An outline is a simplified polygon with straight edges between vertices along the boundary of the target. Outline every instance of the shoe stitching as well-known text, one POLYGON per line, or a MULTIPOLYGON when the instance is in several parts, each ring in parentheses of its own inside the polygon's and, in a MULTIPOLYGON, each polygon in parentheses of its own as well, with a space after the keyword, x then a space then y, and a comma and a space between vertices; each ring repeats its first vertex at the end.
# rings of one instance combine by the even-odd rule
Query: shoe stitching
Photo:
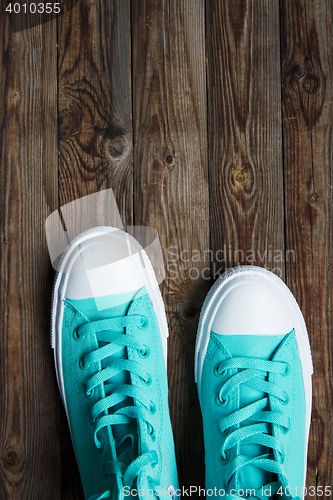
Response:
MULTIPOLYGON (((295 352, 295 347, 297 351, 298 349, 296 335, 290 333, 281 346, 280 345, 281 349, 278 349, 277 356, 273 356, 276 361, 285 360, 283 361, 288 361, 288 357, 282 353, 285 347, 290 356, 294 361, 297 365, 293 371, 292 369, 292 377, 293 377, 291 385, 292 387, 292 396, 290 401, 291 405, 291 410, 288 411, 288 415, 290 419, 290 428, 292 433, 292 430, 295 426, 295 411, 293 411, 295 404, 297 391, 296 388, 297 377, 297 373, 302 373, 302 367, 301 362, 299 356, 295 352)), ((289 467, 293 463, 288 461, 288 457, 294 455, 290 452, 291 440, 284 437, 282 439, 286 448, 285 453, 286 459, 285 468, 289 467)), ((278 375, 274 374, 271 380, 279 385, 280 379, 278 375)), ((288 485, 286 478, 280 478, 281 483, 284 487, 288 485)), ((302 386, 302 396, 305 403, 305 395, 304 386, 302 386)), ((274 405, 275 411, 278 405, 274 405)))
MULTIPOLYGON (((83 420, 85 420, 85 414, 82 409, 86 407, 86 401, 82 396, 83 392, 80 390, 76 373, 78 371, 74 369, 75 363, 74 359, 72 355, 72 348, 69 341, 68 346, 68 350, 67 350, 69 358, 72 376, 75 383, 75 391, 78 399, 82 404, 80 405, 81 411, 80 413, 83 420)), ((64 322, 67 329, 68 336, 73 331, 72 324, 75 317, 78 316, 82 319, 82 314, 77 314, 80 312, 71 306, 71 304, 65 304, 69 307, 63 312, 67 315, 67 311, 70 312, 70 316, 64 322)), ((90 341, 90 347, 92 350, 95 346, 93 342, 94 341, 90 341)), ((112 453, 112 446, 111 448, 111 455, 112 453)), ((100 391, 99 387, 98 389, 99 393, 100 391)), ((86 318, 83 316, 85 319, 86 324, 86 318)))
POLYGON ((74 305, 71 301, 70 299, 64 299, 63 301, 64 305, 71 309, 74 313, 76 315, 80 317, 84 322, 85 323, 87 323, 88 318, 76 307, 74 305))
MULTIPOLYGON (((214 409, 215 401, 215 397, 214 392, 212 387, 211 378, 209 375, 205 376, 205 371, 207 370, 209 374, 214 368, 213 357, 215 353, 219 352, 219 344, 216 338, 211 335, 204 363, 202 375, 204 379, 207 389, 207 395, 209 395, 209 413, 214 409)), ((213 460, 213 473, 215 480, 215 484, 220 484, 220 475, 218 469, 216 460, 213 460)), ((213 425, 209 425, 209 431, 210 441, 213 445, 214 441, 214 437, 216 433, 213 425)), ((212 445, 211 447, 213 450, 214 448, 212 445)))
MULTIPOLYGON (((68 344, 67 352, 69 359, 70 363, 69 364, 71 369, 72 377, 75 383, 75 390, 78 400, 84 403, 82 396, 82 391, 79 391, 78 383, 77 378, 76 372, 74 369, 74 360, 72 354, 72 348, 71 343, 69 340, 71 333, 72 329, 71 327, 74 319, 76 315, 75 310, 70 307, 65 308, 64 314, 69 317, 65 320, 65 324, 67 331, 67 346, 68 344)), ((84 408, 84 404, 80 405, 81 409, 84 408)), ((81 416, 83 417, 84 415, 81 410, 81 416)))
POLYGON ((157 331, 155 322, 157 321, 156 315, 153 315, 151 309, 152 305, 150 300, 148 300, 147 294, 138 298, 135 303, 132 310, 134 312, 143 307, 148 315, 150 320, 152 321, 152 326, 153 340, 155 360, 155 377, 157 392, 156 390, 159 404, 160 416, 160 430, 159 435, 157 439, 157 444, 159 452, 159 458, 160 466, 158 474, 158 479, 160 480, 162 472, 163 463, 162 456, 161 443, 161 439, 163 432, 164 425, 163 416, 164 413, 163 408, 163 402, 161 396, 161 388, 158 375, 157 366, 158 353, 157 352, 156 337, 157 331))

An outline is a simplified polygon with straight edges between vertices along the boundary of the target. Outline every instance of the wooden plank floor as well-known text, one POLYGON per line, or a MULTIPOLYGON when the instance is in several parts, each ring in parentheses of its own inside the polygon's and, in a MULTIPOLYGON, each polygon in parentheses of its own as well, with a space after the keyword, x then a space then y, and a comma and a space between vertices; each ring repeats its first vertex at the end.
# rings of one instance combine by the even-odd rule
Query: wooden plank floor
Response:
POLYGON ((0 272, 0 415, 1 421, 0 500, 75 500, 83 497, 65 415, 56 385, 53 357, 49 344, 49 320, 53 272, 48 255, 44 227, 46 217, 67 202, 112 187, 125 225, 146 225, 158 230, 166 264, 166 279, 162 286, 170 330, 168 368, 170 406, 181 486, 204 485, 204 459, 201 417, 193 375, 194 347, 200 309, 209 287, 224 269, 241 264, 257 264, 272 270, 286 281, 299 302, 308 326, 314 362, 312 427, 310 435, 307 485, 315 487, 333 485, 332 293, 333 208, 333 142, 332 119, 333 89, 333 2, 317 0, 159 0, 80 0, 73 9, 58 19, 22 32, 12 33, 7 16, 2 11, 0 38, 0 219, 1 223, 0 272))

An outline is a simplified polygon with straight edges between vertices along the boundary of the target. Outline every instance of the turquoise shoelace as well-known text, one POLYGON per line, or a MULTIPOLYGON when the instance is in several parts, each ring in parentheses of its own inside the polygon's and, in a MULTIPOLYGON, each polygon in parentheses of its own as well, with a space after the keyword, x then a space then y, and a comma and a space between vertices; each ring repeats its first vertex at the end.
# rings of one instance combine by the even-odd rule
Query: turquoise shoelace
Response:
MULTIPOLYGON (((221 449, 222 462, 226 467, 225 480, 227 489, 235 473, 244 467, 251 464, 265 471, 286 477, 283 465, 285 459, 281 440, 268 433, 268 425, 272 424, 280 426, 282 432, 287 433, 290 428, 290 419, 281 412, 267 410, 269 406, 268 395, 240 409, 221 419, 219 423, 220 432, 226 437, 221 449), (255 444, 271 449, 272 453, 264 454, 260 456, 250 457, 237 453, 234 458, 230 461, 230 450, 234 447, 239 450, 241 444, 255 444), (278 462, 274 456, 273 451, 277 452, 278 462), (251 423, 245 423, 249 419, 251 423)), ((279 399, 283 405, 288 404, 289 399, 287 393, 277 385, 262 378, 263 372, 267 375, 273 373, 287 376, 290 371, 289 363, 269 361, 254 358, 236 357, 220 362, 215 368, 215 375, 222 378, 226 377, 228 370, 235 369, 239 370, 236 374, 232 375, 222 386, 217 397, 217 405, 226 405, 232 392, 239 389, 242 383, 279 399)), ((263 486, 264 491, 271 487, 272 496, 276 493, 281 485, 277 480, 263 486)), ((260 488, 252 498, 257 498, 261 500, 268 500, 267 496, 263 496, 260 488)), ((235 496, 235 500, 245 497, 235 496)))
MULTIPOLYGON (((98 348, 85 355, 80 361, 81 369, 87 369, 93 364, 98 364, 99 369, 93 375, 88 378, 86 386, 86 397, 93 397, 98 387, 101 396, 93 405, 91 411, 91 422, 94 427, 94 441, 96 446, 100 451, 105 445, 105 441, 100 434, 101 429, 123 424, 129 424, 135 420, 139 423, 145 422, 152 440, 156 439, 151 417, 156 411, 155 405, 139 387, 123 383, 112 383, 111 379, 120 373, 126 371, 139 377, 144 386, 150 385, 152 381, 149 373, 136 361, 119 356, 119 352, 125 348, 136 350, 141 358, 147 358, 150 354, 149 348, 130 334, 118 333, 114 331, 122 328, 137 327, 145 330, 148 326, 148 321, 146 317, 139 315, 131 315, 86 323, 77 328, 74 334, 77 340, 83 340, 86 336, 95 335, 99 344, 98 348), (135 401, 135 405, 127 401, 135 401), (118 357, 113 356, 118 353, 118 357)), ((132 449, 128 445, 123 451, 125 439, 130 438, 133 444, 132 435, 126 435, 114 440, 114 444, 117 455, 117 460, 110 460, 105 463, 105 474, 110 475, 114 474, 121 477, 123 485, 131 488, 142 471, 149 466, 154 467, 158 461, 157 453, 153 450, 142 454, 131 461, 132 449), (122 452, 118 455, 117 451, 118 447, 122 447, 122 452)), ((111 498, 111 491, 107 490, 103 494, 94 496, 89 499, 94 500, 111 498)), ((155 485, 153 479, 149 478, 151 486, 155 485)))

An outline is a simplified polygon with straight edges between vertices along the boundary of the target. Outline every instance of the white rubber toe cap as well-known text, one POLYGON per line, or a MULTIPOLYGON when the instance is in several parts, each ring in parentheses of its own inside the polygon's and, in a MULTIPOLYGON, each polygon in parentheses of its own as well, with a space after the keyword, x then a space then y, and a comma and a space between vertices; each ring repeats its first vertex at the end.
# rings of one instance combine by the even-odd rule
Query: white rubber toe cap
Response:
POLYGON ((229 335, 281 335, 289 333, 294 327, 293 323, 290 317, 282 303, 273 291, 262 283, 248 282, 237 283, 227 290, 222 298, 216 313, 212 326, 212 331, 218 334, 229 335))
POLYGON ((66 297, 72 299, 84 299, 92 297, 98 297, 124 293, 133 292, 144 286, 145 283, 142 263, 143 261, 136 249, 130 248, 129 243, 126 238, 126 233, 119 231, 111 231, 108 233, 100 235, 97 233, 92 236, 78 245, 73 262, 73 267, 69 269, 66 292, 65 293, 66 297))

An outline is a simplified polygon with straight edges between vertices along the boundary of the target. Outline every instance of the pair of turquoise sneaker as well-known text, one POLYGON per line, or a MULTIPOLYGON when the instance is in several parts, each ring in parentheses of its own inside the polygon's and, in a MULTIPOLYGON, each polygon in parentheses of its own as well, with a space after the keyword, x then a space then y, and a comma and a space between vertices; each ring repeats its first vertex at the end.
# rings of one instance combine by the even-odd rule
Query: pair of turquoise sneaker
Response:
MULTIPOLYGON (((65 407, 86 500, 135 498, 142 499, 174 499, 183 493, 178 484, 173 436, 169 414, 166 365, 168 328, 162 300, 151 263, 142 247, 125 232, 109 227, 98 227, 82 233, 72 241, 62 258, 55 281, 52 305, 51 338, 60 393, 65 407)), ((203 419, 206 463, 206 497, 238 499, 248 497, 267 499, 278 493, 280 499, 302 497, 304 493, 311 408, 311 385, 312 363, 306 327, 300 310, 291 293, 281 280, 271 273, 258 267, 237 267, 220 277, 207 296, 201 313, 196 344, 195 373, 203 419)), ((194 487, 190 494, 198 497, 194 487)))

